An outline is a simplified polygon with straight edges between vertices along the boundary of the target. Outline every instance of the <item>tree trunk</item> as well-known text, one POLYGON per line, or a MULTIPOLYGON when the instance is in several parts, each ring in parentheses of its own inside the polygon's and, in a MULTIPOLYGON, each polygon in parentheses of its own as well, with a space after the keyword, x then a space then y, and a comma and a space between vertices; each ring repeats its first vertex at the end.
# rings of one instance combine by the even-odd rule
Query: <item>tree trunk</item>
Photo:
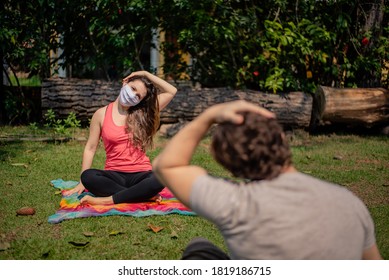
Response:
MULTIPOLYGON (((309 128, 312 132, 318 125, 329 124, 363 125, 367 127, 371 127, 377 124, 389 124, 389 91, 381 88, 355 88, 341 89, 319 86, 314 96, 300 92, 293 92, 286 94, 269 94, 251 90, 235 90, 227 88, 207 88, 195 89, 189 86, 178 85, 178 92, 171 102, 161 113, 161 124, 175 124, 178 130, 184 123, 192 120, 209 107, 215 104, 241 99, 260 105, 272 111, 276 114, 279 121, 285 128, 309 128)), ((95 80, 63 79, 49 79, 42 84, 42 111, 43 115, 48 109, 53 109, 57 118, 66 118, 70 112, 74 112, 79 120, 86 124, 97 109, 108 104, 116 99, 120 90, 121 84, 95 80)))
POLYGON ((4 66, 4 62, 3 51, 1 47, 0 49, 0 60, 2 64, 1 68, 0 85, 0 125, 4 124, 6 116, 5 113, 5 98, 4 75, 5 75, 4 71, 6 70, 4 66))
POLYGON ((191 89, 183 90, 179 90, 179 92, 169 105, 161 113, 161 123, 160 134, 169 137, 174 136, 185 124, 193 119, 210 106, 220 103, 242 99, 264 107, 276 114, 279 121, 284 128, 308 128, 310 121, 313 100, 311 95, 305 94, 301 92, 294 92, 287 94, 280 95, 276 94, 268 94, 256 91, 248 90, 244 91, 240 90, 235 90, 224 88, 205 88, 197 90, 191 89))
MULTIPOLYGON (((362 29, 363 33, 374 32, 377 38, 381 33, 383 26, 384 11, 385 5, 384 0, 376 0, 375 3, 370 3, 371 7, 369 11, 370 12, 367 12, 365 24, 362 29)), ((365 13, 363 10, 361 12, 365 13)))
MULTIPOLYGON (((190 121, 196 117, 207 108, 215 104, 234 100, 243 99, 260 105, 274 112, 277 116, 281 124, 290 127, 300 127, 307 128, 310 122, 312 106, 312 96, 299 92, 294 92, 287 94, 280 95, 276 94, 268 94, 256 91, 242 91, 225 88, 210 88, 194 89, 188 86, 178 86, 178 93, 169 104, 161 113, 160 119, 162 124, 180 123, 190 121)), ((102 81, 92 80, 68 79, 48 79, 42 85, 42 114, 44 115, 48 109, 53 109, 57 118, 66 118, 70 112, 74 112, 79 120, 84 123, 90 118, 97 109, 108 104, 116 99, 119 93, 121 85, 102 81)))
POLYGON ((42 116, 46 113, 48 109, 52 109, 55 113, 57 118, 61 119, 67 117, 69 113, 74 112, 79 120, 84 124, 87 124, 95 111, 100 108, 108 104, 116 99, 120 90, 120 84, 96 80, 78 79, 63 79, 56 78, 45 80, 42 84, 42 116))
POLYGON ((280 123, 288 127, 301 127, 306 128, 309 126, 312 107, 312 96, 301 92, 294 92, 287 94, 268 94, 256 91, 248 90, 235 90, 224 88, 203 88, 198 90, 192 89, 180 90, 173 100, 161 113, 161 123, 174 123, 191 121, 193 119, 210 106, 220 103, 242 99, 262 106, 274 112, 277 116, 280 123))
POLYGON ((310 126, 313 130, 317 125, 324 124, 350 124, 363 125, 369 127, 378 124, 389 122, 389 91, 382 88, 350 88, 342 89, 320 86, 319 86, 314 96, 311 122, 310 126))

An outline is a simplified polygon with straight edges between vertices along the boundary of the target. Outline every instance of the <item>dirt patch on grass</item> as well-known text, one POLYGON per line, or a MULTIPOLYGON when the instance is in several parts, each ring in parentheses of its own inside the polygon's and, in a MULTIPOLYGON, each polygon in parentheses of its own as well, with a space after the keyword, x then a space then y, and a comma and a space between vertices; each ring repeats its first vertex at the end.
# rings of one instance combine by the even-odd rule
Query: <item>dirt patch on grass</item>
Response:
POLYGON ((58 239, 57 240, 62 238, 62 234, 61 225, 59 224, 55 225, 53 225, 52 228, 52 235, 54 239, 58 239))
POLYGON ((374 159, 359 159, 355 161, 357 162, 355 163, 361 164, 365 164, 369 165, 369 164, 377 166, 382 165, 384 167, 389 169, 389 162, 386 162, 382 160, 374 159))
POLYGON ((384 205, 389 205, 389 186, 374 186, 366 184, 362 187, 361 188, 361 184, 357 185, 358 184, 352 184, 347 186, 347 188, 351 191, 363 201, 367 206, 368 207, 374 207, 384 205))
POLYGON ((0 234, 0 241, 3 242, 8 242, 10 243, 16 240, 17 238, 18 240, 18 235, 17 231, 14 230, 6 233, 4 233, 0 234))

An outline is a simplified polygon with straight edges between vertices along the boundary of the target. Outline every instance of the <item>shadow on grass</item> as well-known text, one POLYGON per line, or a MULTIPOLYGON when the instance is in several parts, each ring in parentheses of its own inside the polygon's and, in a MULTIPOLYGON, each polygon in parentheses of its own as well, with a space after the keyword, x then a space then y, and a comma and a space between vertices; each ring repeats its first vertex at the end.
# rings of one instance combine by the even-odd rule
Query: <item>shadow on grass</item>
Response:
POLYGON ((348 135, 369 136, 389 136, 389 125, 384 123, 380 124, 376 124, 369 127, 364 126, 366 125, 353 124, 355 125, 343 124, 335 124, 318 126, 309 133, 312 135, 326 135, 333 134, 343 136, 348 135))
POLYGON ((0 142, 0 162, 2 161, 6 161, 7 159, 12 158, 16 156, 18 150, 21 150, 21 145, 17 144, 20 142, 15 143, 11 145, 7 144, 3 142, 0 142))

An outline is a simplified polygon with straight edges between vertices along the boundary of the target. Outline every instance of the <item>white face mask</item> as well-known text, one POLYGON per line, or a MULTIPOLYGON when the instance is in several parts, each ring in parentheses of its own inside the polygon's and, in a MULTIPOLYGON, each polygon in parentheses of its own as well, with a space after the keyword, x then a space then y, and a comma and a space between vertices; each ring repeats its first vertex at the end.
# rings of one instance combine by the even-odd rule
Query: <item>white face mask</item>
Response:
POLYGON ((119 101, 122 106, 128 107, 135 106, 138 104, 139 104, 140 100, 139 98, 130 87, 128 84, 125 84, 121 89, 119 97, 119 101))

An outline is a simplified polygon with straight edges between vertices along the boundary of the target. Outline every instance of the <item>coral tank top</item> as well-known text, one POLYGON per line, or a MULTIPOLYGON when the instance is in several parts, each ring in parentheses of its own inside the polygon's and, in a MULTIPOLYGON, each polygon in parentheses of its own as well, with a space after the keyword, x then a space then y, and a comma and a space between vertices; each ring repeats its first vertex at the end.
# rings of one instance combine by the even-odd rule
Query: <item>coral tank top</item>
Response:
POLYGON ((149 159, 142 150, 133 146, 130 140, 132 137, 127 131, 125 126, 118 126, 114 123, 112 113, 113 103, 110 103, 107 108, 103 123, 101 136, 105 147, 106 155, 105 170, 111 170, 123 172, 135 172, 148 171, 153 170, 149 159))

